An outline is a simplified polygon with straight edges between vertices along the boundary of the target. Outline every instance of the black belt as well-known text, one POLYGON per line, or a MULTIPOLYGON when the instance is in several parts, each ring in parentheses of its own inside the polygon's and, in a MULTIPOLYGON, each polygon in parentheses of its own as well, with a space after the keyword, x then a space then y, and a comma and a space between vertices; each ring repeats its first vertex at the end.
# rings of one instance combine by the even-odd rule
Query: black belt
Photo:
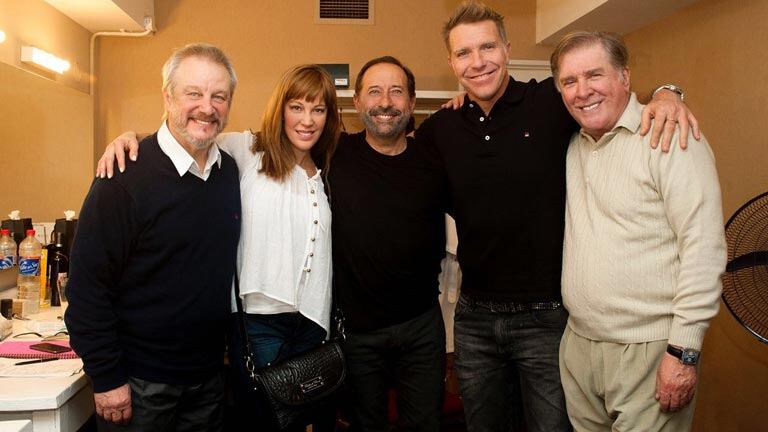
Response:
POLYGON ((555 310, 563 306, 561 303, 556 301, 548 302, 533 302, 525 303, 474 299, 466 294, 462 294, 468 301, 471 305, 487 309, 492 312, 507 313, 516 313, 529 311, 546 310, 555 310))

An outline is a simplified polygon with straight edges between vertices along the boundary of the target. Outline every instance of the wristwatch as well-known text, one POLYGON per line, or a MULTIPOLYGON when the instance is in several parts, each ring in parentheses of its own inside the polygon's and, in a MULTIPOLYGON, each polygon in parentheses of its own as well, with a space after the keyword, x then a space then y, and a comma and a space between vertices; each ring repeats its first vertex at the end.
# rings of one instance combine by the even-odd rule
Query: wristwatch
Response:
POLYGON ((666 351, 669 354, 679 359, 682 364, 687 365, 696 365, 699 359, 700 355, 700 351, 695 349, 685 348, 681 349, 671 345, 668 345, 666 351))
POLYGON ((658 92, 664 89, 677 93, 680 97, 680 100, 683 101, 685 96, 682 88, 673 84, 664 84, 659 87, 652 93, 652 97, 655 97, 658 92))

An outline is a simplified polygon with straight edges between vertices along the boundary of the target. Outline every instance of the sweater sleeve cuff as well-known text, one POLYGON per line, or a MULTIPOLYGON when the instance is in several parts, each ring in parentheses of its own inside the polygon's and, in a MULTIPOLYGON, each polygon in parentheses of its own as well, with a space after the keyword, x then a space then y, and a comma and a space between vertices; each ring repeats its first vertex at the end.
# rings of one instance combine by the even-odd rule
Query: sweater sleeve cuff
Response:
POLYGON ((708 328, 708 325, 681 325, 678 323, 673 323, 670 333, 668 343, 679 347, 700 350, 702 346, 705 334, 708 328))
POLYGON ((92 383, 94 393, 101 393, 112 390, 127 383, 127 377, 118 371, 108 373, 100 374, 96 376, 90 376, 92 383))

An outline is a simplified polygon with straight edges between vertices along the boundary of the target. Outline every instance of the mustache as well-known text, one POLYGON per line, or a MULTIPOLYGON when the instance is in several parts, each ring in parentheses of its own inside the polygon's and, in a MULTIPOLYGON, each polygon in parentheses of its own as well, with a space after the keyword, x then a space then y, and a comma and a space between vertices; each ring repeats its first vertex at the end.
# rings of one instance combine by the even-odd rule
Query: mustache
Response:
POLYGON ((392 107, 386 108, 379 107, 371 109, 368 113, 371 116, 384 115, 395 116, 402 116, 403 112, 392 107))
POLYGON ((202 121, 209 122, 219 122, 219 116, 217 115, 201 115, 197 114, 199 115, 193 115, 189 117, 189 119, 202 121))

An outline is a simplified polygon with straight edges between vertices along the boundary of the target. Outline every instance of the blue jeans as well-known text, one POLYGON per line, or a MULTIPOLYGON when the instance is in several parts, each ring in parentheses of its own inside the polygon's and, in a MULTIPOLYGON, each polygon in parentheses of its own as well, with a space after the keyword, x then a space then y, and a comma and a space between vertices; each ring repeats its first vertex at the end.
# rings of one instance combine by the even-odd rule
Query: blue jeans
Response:
POLYGON ((389 388, 396 388, 398 400, 398 431, 439 432, 445 374, 445 328, 440 308, 436 305, 427 312, 409 321, 369 332, 347 331, 347 340, 343 346, 347 362, 351 395, 350 405, 352 417, 351 431, 386 432, 392 430, 387 417, 389 388))
POLYGON ((268 364, 284 359, 311 349, 317 346, 325 339, 326 333, 324 329, 299 313, 282 313, 269 315, 251 314, 246 314, 246 329, 248 333, 252 358, 257 369, 262 368, 268 364))
POLYGON ((568 315, 563 307, 553 310, 528 311, 513 313, 495 312, 475 304, 462 293, 459 299, 455 313, 455 364, 469 432, 490 431, 513 431, 525 424, 527 431, 553 432, 570 430, 560 378, 558 360, 560 340, 566 324, 568 315))

